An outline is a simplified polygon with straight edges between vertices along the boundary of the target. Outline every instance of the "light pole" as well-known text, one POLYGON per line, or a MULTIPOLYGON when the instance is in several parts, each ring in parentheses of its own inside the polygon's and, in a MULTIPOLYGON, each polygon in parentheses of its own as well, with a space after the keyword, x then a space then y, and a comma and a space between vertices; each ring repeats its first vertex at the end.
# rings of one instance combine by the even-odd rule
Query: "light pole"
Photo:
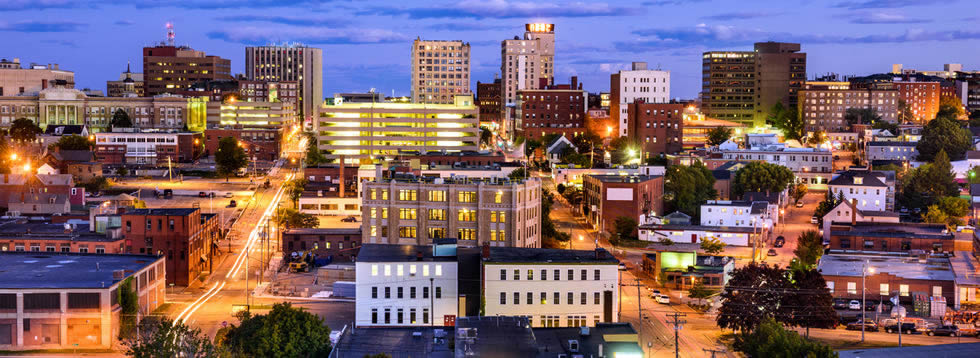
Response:
MULTIPOLYGON (((861 335, 861 343, 865 342, 866 311, 865 309, 866 305, 866 277, 868 272, 873 273, 874 269, 869 266, 869 261, 866 259, 862 269, 862 305, 861 310, 862 314, 861 335)), ((901 330, 901 326, 899 324, 899 330, 901 330)))

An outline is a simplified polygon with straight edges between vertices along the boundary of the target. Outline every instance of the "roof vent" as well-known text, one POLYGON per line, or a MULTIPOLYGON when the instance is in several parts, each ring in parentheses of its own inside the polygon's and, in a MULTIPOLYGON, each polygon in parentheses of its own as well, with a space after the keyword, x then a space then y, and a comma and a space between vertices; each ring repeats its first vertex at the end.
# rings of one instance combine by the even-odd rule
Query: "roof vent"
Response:
POLYGON ((576 340, 570 340, 568 341, 569 345, 569 351, 573 353, 578 353, 579 351, 579 342, 576 340))
POLYGON ((125 276, 125 271, 123 270, 114 270, 113 272, 113 276, 112 276, 114 281, 121 281, 125 276))

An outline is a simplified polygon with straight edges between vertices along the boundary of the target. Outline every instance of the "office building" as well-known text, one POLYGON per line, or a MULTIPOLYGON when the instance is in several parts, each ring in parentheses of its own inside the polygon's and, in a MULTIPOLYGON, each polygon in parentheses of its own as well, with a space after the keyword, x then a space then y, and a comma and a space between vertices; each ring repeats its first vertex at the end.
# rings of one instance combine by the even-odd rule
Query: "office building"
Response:
POLYGON ((145 255, 102 255, 71 253, 60 253, 56 255, 41 255, 31 252, 1 252, 0 257, 0 292, 0 307, 3 317, 0 321, 0 349, 6 351, 41 350, 112 349, 116 344, 121 324, 120 289, 123 282, 130 282, 136 294, 139 312, 150 313, 165 303, 166 285, 165 257, 145 255))
POLYGON ((11 62, 5 59, 0 60, 0 96, 37 96, 39 92, 45 89, 57 86, 69 88, 74 88, 74 72, 61 70, 57 64, 50 64, 44 65, 31 63, 28 67, 22 67, 19 58, 14 58, 11 62))
POLYGON ((898 119, 898 109, 899 91, 889 86, 854 86, 849 82, 813 82, 807 81, 799 94, 799 101, 806 132, 811 133, 819 132, 830 133, 837 133, 849 131, 850 126, 846 117, 847 111, 851 108, 863 109, 867 108, 874 109, 884 122, 897 123, 898 119))
POLYGON ((362 183, 361 188, 362 197, 363 243, 426 244, 440 238, 456 238, 461 246, 479 246, 485 243, 491 246, 541 247, 541 181, 537 178, 530 178, 524 181, 512 181, 504 179, 478 179, 462 177, 448 178, 417 178, 408 176, 404 179, 392 179, 380 178, 362 183))
POLYGON ((607 106, 610 114, 618 124, 618 136, 628 136, 629 105, 638 99, 646 103, 668 103, 670 99, 670 71, 648 70, 646 62, 633 62, 630 70, 622 70, 611 75, 609 97, 607 106))
POLYGON ((777 103, 782 103, 784 107, 796 107, 798 90, 801 89, 806 78, 806 53, 800 52, 800 45, 792 43, 763 42, 755 44, 754 51, 710 51, 703 54, 702 90, 701 94, 702 110, 707 117, 731 121, 750 126, 760 126, 764 124, 771 108, 777 103))
POLYGON ((681 104, 653 103, 646 103, 644 99, 637 99, 626 106, 628 114, 627 122, 628 132, 628 137, 640 144, 640 148, 636 148, 638 157, 641 163, 646 163, 647 159, 665 154, 676 154, 683 149, 682 140, 683 136, 684 114, 685 106, 681 104))
POLYGON ((142 97, 145 93, 144 82, 142 73, 133 73, 130 68, 130 64, 127 64, 127 68, 125 72, 121 73, 119 79, 114 81, 107 81, 106 87, 107 85, 106 96, 109 97, 124 97, 129 96, 142 97))
POLYGON ((576 250, 529 248, 494 247, 482 249, 483 292, 485 316, 527 316, 532 327, 592 327, 601 323, 618 322, 619 279, 618 260, 604 249, 588 250, 576 250))
POLYGON ((166 256, 166 274, 167 282, 185 287, 205 273, 210 273, 213 267, 214 252, 219 234, 218 214, 204 213, 198 208, 158 208, 156 209, 135 209, 119 214, 119 222, 122 236, 126 239, 128 248, 134 253, 162 256, 166 256))
POLYGON ((596 229, 610 232, 614 231, 616 218, 625 217, 639 220, 641 215, 654 216, 663 215, 663 175, 585 175, 583 179, 583 209, 588 222, 596 229))
POLYGON ((545 79, 547 84, 551 83, 555 73, 554 51, 555 47, 555 39, 554 24, 535 23, 537 24, 526 24, 523 37, 516 37, 501 42, 501 96, 502 114, 505 119, 504 132, 512 135, 516 129, 511 121, 516 114, 514 108, 517 104, 518 99, 518 91, 528 89, 540 89, 541 79, 545 79))
POLYGON ((120 128, 112 132, 101 132, 95 134, 95 151, 96 159, 104 164, 117 165, 123 164, 156 166, 170 163, 187 162, 195 160, 202 154, 202 142, 203 138, 202 133, 153 130, 140 130, 125 128, 120 128))
POLYGON ((200 81, 223 79, 232 79, 230 66, 231 61, 183 46, 161 45, 143 48, 143 60, 144 92, 148 97, 166 93, 174 94, 178 91, 189 89, 193 83, 200 81))
POLYGON ((461 41, 425 40, 418 38, 413 41, 411 52, 411 61, 412 75, 411 92, 412 102, 417 103, 449 104, 453 103, 455 95, 473 94, 470 88, 470 45, 461 41))
POLYGON ((245 75, 248 80, 266 82, 296 82, 298 86, 298 95, 293 96, 296 100, 295 105, 297 116, 305 123, 312 121, 317 114, 317 109, 323 102, 323 86, 322 73, 323 69, 322 54, 322 49, 295 44, 297 45, 250 46, 245 49, 246 56, 245 75))
POLYGON ((320 107, 316 123, 319 148, 329 160, 343 156, 351 162, 382 156, 391 157, 403 154, 418 154, 435 151, 457 152, 478 150, 479 134, 479 109, 473 102, 472 96, 455 96, 455 103, 449 104, 375 102, 350 102, 341 100, 320 107))
POLYGON ((519 90, 515 126, 526 138, 540 140, 547 135, 564 135, 568 137, 576 136, 585 132, 585 116, 588 93, 584 91, 576 76, 572 76, 569 84, 546 84, 544 78, 538 89, 529 89, 519 90))
POLYGON ((481 127, 486 127, 495 130, 499 128, 501 117, 502 104, 501 95, 501 79, 496 77, 492 83, 485 83, 477 82, 477 104, 480 110, 479 117, 481 127))

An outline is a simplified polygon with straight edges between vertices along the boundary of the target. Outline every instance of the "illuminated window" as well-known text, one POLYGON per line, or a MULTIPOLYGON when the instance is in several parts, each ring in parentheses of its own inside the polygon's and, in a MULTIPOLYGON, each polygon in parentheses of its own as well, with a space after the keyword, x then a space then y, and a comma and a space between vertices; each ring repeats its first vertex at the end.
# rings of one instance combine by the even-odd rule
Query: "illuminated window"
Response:
POLYGON ((472 191, 462 191, 458 193, 458 202, 463 203, 472 203, 476 202, 477 198, 477 196, 476 192, 472 191))
POLYGON ((444 221, 446 220, 446 210, 444 209, 429 209, 429 213, 428 216, 429 220, 433 220, 444 221))
POLYGON ((458 221, 475 221, 476 219, 476 211, 474 210, 464 209, 460 209, 458 212, 458 221))
POLYGON ((427 193, 429 194, 428 195, 429 201, 438 202, 442 202, 446 201, 446 192, 441 190, 432 190, 427 193))
POLYGON ((402 238, 416 238, 417 236, 417 228, 414 226, 402 226, 404 227, 399 227, 399 237, 402 238))
POLYGON ((413 220, 417 219, 417 209, 411 208, 400 208, 399 211, 399 217, 400 219, 409 220, 413 220))
POLYGON ((399 199, 397 200, 404 201, 416 201, 417 199, 417 190, 408 190, 402 189, 404 190, 399 190, 399 199))

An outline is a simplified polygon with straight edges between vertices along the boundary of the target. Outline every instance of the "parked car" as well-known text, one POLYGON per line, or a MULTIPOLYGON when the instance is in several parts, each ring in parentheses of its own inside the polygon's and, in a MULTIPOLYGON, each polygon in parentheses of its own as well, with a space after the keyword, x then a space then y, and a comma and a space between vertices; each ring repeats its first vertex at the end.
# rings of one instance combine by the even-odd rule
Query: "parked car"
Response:
POLYGON ((860 301, 855 300, 851 300, 848 305, 848 309, 853 310, 861 310, 861 306, 862 308, 860 301))
POLYGON ((802 201, 800 201, 795 204, 795 206, 798 208, 803 208, 804 206, 804 202, 802 201))
POLYGON ((973 233, 975 229, 973 226, 961 225, 962 226, 957 226, 956 231, 958 232, 969 233, 973 233))
POLYGON ((648 288, 648 289, 651 293, 651 297, 653 297, 657 296, 661 294, 661 292, 657 289, 648 288))
POLYGON ((846 330, 861 330, 863 325, 865 331, 871 331, 876 332, 879 330, 878 325, 874 322, 864 322, 860 321, 853 322, 846 325, 846 330))
POLYGON ((775 250, 771 248, 771 249, 768 250, 767 255, 768 256, 777 256, 777 254, 776 250, 775 250))
POLYGON ((627 269, 627 267, 625 263, 621 262, 618 265, 618 269, 621 271, 626 271, 627 269))
POLYGON ((933 335, 942 336, 950 336, 955 337, 961 335, 958 325, 940 325, 932 328, 928 328, 925 333, 930 336, 935 336, 933 335))
POLYGON ((847 309, 848 307, 848 301, 849 300, 837 298, 839 299, 834 299, 833 304, 834 308, 837 309, 847 309))
POLYGON ((812 216, 810 220, 811 223, 814 224, 818 224, 819 220, 817 217, 818 216, 812 216))
POLYGON ((207 193, 202 191, 202 192, 197 193, 199 194, 197 195, 202 198, 207 197, 207 193))
POLYGON ((340 221, 345 222, 357 222, 356 217, 352 216, 349 216, 344 218, 340 221))
MULTIPOLYGON (((906 334, 912 334, 917 332, 916 328, 915 323, 901 323, 901 333, 906 334)), ((886 333, 893 333, 898 332, 898 324, 892 324, 884 328, 886 333)))
POLYGON ((237 202, 235 200, 231 200, 229 203, 228 207, 233 207, 231 208, 237 207, 237 202))
POLYGON ((232 198, 233 196, 234 195, 230 192, 226 192, 224 195, 225 198, 232 198))
POLYGON ((656 302, 660 304, 670 304, 669 296, 662 294, 655 296, 655 298, 656 302))
POLYGON ((785 244, 785 239, 783 236, 779 236, 775 239, 774 243, 774 247, 778 248, 782 248, 785 244))

